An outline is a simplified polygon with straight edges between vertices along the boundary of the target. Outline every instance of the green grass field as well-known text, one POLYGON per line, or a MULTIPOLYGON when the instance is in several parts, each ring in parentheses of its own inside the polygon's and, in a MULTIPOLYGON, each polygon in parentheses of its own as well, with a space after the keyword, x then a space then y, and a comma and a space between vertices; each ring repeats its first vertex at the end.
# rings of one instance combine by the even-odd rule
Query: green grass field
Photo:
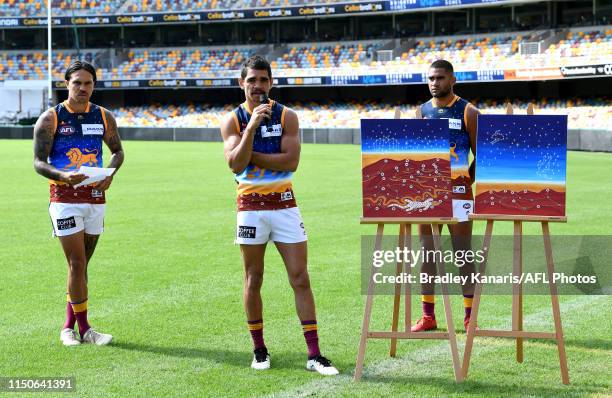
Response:
MULTIPOLYGON (((66 264, 57 239, 52 238, 48 211, 48 184, 31 169, 31 141, 0 140, 0 169, 5 179, 0 188, 0 308, 0 376, 75 376, 79 397, 260 396, 496 396, 513 397, 536 396, 612 396, 611 298, 607 296, 562 296, 561 303, 571 381, 569 387, 561 384, 555 343, 543 341, 525 343, 525 363, 515 361, 513 340, 476 338, 469 379, 461 384, 455 384, 447 341, 399 341, 397 358, 388 358, 388 342, 369 340, 363 382, 352 382, 365 298, 360 293, 360 236, 374 233, 375 226, 360 226, 360 150, 358 146, 331 145, 303 145, 301 165, 294 179, 295 192, 309 235, 309 268, 317 305, 322 350, 342 372, 339 377, 327 378, 305 371, 305 345, 282 262, 272 245, 268 250, 263 294, 266 343, 272 355, 272 369, 263 373, 251 370, 252 349, 241 301, 242 272, 239 248, 233 245, 235 226, 235 184, 224 160, 220 143, 125 142, 126 160, 108 194, 106 228, 90 266, 90 318, 93 326, 116 337, 111 347, 62 347, 58 337, 64 317, 66 264)), ((612 234, 612 154, 570 152, 568 159, 568 224, 550 226, 553 234, 612 234)), ((488 328, 510 328, 510 297, 488 296, 481 307, 479 325, 488 328)), ((525 329, 547 330, 553 328, 549 298, 543 295, 525 297, 525 329)), ((376 297, 373 328, 390 328, 391 298, 376 297)), ((464 342, 461 298, 453 297, 461 354, 464 342)), ((511 223, 497 223, 495 233, 511 234, 511 223)), ((443 319, 440 297, 437 318, 443 319)), ((418 301, 413 311, 420 312, 418 301)))

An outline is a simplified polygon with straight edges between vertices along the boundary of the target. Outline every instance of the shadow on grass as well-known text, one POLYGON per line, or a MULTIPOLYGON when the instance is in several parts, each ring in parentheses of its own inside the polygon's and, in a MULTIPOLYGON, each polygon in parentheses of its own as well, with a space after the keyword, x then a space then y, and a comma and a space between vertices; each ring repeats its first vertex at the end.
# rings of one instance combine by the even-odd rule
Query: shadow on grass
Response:
MULTIPOLYGON (((612 349, 612 340, 594 339, 583 340, 573 339, 569 339, 565 338, 565 346, 573 348, 579 348, 610 351, 612 349)), ((549 345, 556 347, 557 345, 556 340, 550 339, 542 339, 537 341, 538 344, 549 345)))
POLYGON ((519 397, 523 397, 527 395, 541 397, 584 397, 596 393, 601 393, 605 391, 601 388, 597 388, 594 386, 586 386, 582 385, 578 386, 564 386, 559 379, 556 387, 554 387, 555 383, 551 381, 551 387, 537 387, 533 385, 518 385, 511 382, 513 384, 502 384, 498 383, 477 381, 469 379, 457 384, 453 379, 438 377, 403 377, 365 376, 360 383, 369 384, 379 383, 402 384, 416 386, 429 386, 434 389, 442 390, 450 395, 470 396, 519 397))
MULTIPOLYGON (((253 355, 251 352, 237 351, 232 351, 221 347, 217 348, 180 347, 170 346, 162 346, 125 342, 114 342, 110 347, 130 351, 135 351, 179 358, 188 358, 203 359, 241 368, 250 367, 253 355)), ((271 359, 273 368, 286 369, 301 369, 305 364, 307 359, 304 353, 296 351, 294 352, 271 352, 271 359)))

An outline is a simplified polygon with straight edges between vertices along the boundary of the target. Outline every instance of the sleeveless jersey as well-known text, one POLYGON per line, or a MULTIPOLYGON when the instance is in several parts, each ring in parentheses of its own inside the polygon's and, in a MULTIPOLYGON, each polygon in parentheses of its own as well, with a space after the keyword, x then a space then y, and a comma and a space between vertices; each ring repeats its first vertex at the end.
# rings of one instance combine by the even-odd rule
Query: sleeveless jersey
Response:
MULTIPOLYGON (((238 185, 237 190, 237 199, 238 211, 269 210, 275 210, 297 207, 292 188, 291 178, 293 172, 261 168, 249 163, 247 167, 240 173, 235 175, 235 179, 238 185)), ((253 144, 253 151, 270 154, 281 153, 281 142, 284 126, 285 106, 271 100, 271 116, 268 122, 262 122, 255 132, 253 144)), ((241 136, 251 117, 251 112, 248 108, 246 101, 232 112, 237 131, 241 136)))
POLYGON ((421 113, 424 119, 449 119, 451 172, 453 199, 469 200, 473 200, 472 187, 471 189, 472 182, 469 173, 469 165, 468 160, 470 149, 470 138, 467 129, 467 109, 470 105, 468 101, 457 96, 445 107, 434 107, 432 99, 421 106, 421 113))
MULTIPOLYGON (((102 149, 103 135, 107 128, 106 118, 102 108, 94 104, 89 103, 84 113, 76 113, 70 109, 66 101, 50 109, 55 117, 55 129, 52 148, 48 158, 48 163, 61 171, 77 171, 82 166, 103 167, 102 158, 102 149)), ((98 191, 89 186, 83 186, 76 188, 59 181, 50 180, 50 201, 66 203, 85 203, 100 204, 105 203, 104 192, 98 191)))

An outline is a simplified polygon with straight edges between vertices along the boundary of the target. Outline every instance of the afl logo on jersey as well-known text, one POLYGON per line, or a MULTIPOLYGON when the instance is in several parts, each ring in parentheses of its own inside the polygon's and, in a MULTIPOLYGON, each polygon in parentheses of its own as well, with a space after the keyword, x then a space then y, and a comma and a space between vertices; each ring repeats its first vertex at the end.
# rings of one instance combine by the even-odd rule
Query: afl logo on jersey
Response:
POLYGON ((70 125, 63 125, 58 128, 58 133, 66 136, 75 133, 76 131, 74 127, 70 125))

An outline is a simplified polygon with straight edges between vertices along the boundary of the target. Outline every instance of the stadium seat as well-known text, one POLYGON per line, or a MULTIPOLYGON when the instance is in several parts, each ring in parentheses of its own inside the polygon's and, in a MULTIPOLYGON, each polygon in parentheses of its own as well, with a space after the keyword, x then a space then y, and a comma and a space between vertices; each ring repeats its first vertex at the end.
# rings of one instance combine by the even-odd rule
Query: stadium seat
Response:
MULTIPOLYGON (((226 114, 232 109, 228 106, 222 107, 190 103, 183 105, 166 105, 156 104, 148 106, 124 107, 113 110, 119 126, 193 127, 198 128, 206 127, 217 128, 226 114)), ((299 102, 286 104, 297 112, 300 120, 300 126, 307 128, 359 128, 359 118, 391 118, 397 105, 379 103, 371 101, 363 102, 352 101, 345 103, 303 103, 299 102)), ((545 98, 534 103, 540 113, 561 114, 568 114, 569 129, 599 128, 603 125, 612 125, 612 109, 607 98, 551 100, 545 98)), ((473 102, 484 114, 505 114, 505 101, 485 100, 473 102)), ((406 115, 413 111, 415 104, 401 106, 402 113, 406 115)), ((516 102, 512 104, 518 109, 526 109, 527 102, 516 102)))
MULTIPOLYGON (((107 14, 116 12, 126 0, 80 0, 76 1, 60 0, 52 0, 52 14, 58 16, 83 15, 107 14)), ((47 0, 10 0, 8 1, 0 1, 0 15, 3 16, 23 17, 46 16, 47 12, 47 0)))

